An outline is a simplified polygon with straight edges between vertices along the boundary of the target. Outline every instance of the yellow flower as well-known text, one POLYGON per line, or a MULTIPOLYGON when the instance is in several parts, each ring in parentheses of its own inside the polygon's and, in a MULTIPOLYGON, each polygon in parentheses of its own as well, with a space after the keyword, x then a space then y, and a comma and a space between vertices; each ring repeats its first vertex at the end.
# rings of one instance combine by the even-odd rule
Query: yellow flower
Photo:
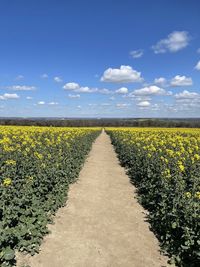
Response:
POLYGON ((29 181, 33 181, 34 177, 33 179, 33 176, 28 176, 25 178, 29 181))
POLYGON ((190 192, 185 192, 185 196, 188 198, 192 198, 190 197, 192 196, 190 192))
POLYGON ((200 199, 200 192, 196 192, 195 194, 195 198, 200 199))
POLYGON ((8 186, 12 184, 12 182, 11 178, 5 178, 3 181, 3 185, 7 187, 8 186))
POLYGON ((5 163, 7 165, 16 165, 16 161, 14 160, 6 160, 5 163))
POLYGON ((178 166, 180 171, 182 172, 186 169, 185 168, 181 161, 178 161, 178 166))
POLYGON ((163 176, 167 178, 171 178, 171 174, 170 169, 165 169, 162 173, 163 176))
POLYGON ((39 159, 43 159, 43 155, 37 152, 35 152, 34 155, 39 159))
POLYGON ((195 160, 199 160, 200 158, 200 156, 197 154, 195 154, 194 157, 195 160))

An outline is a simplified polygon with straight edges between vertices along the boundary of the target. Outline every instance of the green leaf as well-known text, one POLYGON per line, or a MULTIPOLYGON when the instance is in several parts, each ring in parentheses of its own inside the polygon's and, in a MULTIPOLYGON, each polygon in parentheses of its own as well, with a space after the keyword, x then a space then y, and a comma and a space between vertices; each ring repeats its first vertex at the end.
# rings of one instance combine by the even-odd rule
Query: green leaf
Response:
POLYGON ((3 251, 4 253, 4 259, 6 260, 10 260, 14 259, 15 255, 15 254, 14 250, 9 247, 8 247, 3 251))
POLYGON ((174 230, 177 226, 177 223, 175 222, 172 223, 172 227, 174 230))

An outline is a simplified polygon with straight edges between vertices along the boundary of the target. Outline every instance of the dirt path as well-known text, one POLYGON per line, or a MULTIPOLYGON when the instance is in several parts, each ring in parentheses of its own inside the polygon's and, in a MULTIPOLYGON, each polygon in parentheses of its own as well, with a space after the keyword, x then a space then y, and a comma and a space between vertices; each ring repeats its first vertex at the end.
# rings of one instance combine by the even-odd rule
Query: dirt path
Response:
MULTIPOLYGON (((55 220, 55 224, 50 226, 51 233, 45 239, 41 247, 41 252, 35 256, 22 259, 32 267, 155 267, 167 266, 165 257, 160 255, 158 243, 152 232, 149 231, 148 225, 145 221, 144 211, 134 198, 134 187, 129 183, 129 179, 126 175, 123 168, 119 164, 109 138, 104 132, 97 139, 81 172, 78 182, 70 187, 68 203, 66 207, 60 209, 57 213, 55 220)), ((23 262, 21 258, 19 265, 23 262)))

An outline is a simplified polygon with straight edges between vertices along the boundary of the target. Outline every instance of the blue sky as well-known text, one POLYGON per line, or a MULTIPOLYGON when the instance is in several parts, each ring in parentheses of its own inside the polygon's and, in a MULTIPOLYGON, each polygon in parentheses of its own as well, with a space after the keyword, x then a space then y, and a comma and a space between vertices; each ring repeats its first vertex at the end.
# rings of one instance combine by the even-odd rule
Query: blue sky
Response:
POLYGON ((200 0, 142 0, 138 1, 130 0, 98 0, 70 0, 66 1, 62 0, 0 0, 0 116, 37 117, 194 117, 200 117, 200 18, 199 14, 200 6, 200 0))

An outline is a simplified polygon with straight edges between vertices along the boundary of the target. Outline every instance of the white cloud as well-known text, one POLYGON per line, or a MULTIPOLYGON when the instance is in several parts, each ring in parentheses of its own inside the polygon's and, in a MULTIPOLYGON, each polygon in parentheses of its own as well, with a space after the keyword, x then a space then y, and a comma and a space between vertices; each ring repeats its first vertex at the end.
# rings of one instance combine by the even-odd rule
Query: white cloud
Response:
POLYGON ((130 95, 129 97, 133 98, 131 99, 133 100, 140 101, 138 102, 147 101, 151 101, 151 97, 147 96, 144 95, 143 97, 143 95, 139 96, 130 95))
POLYGON ((60 77, 56 76, 55 78, 54 76, 54 81, 58 83, 64 82, 63 81, 60 77))
POLYGON ((26 99, 29 100, 33 99, 33 97, 29 96, 27 96, 26 99))
POLYGON ((46 103, 44 101, 40 101, 36 103, 39 105, 44 105, 46 103))
POLYGON ((80 86, 78 83, 72 82, 68 83, 66 83, 63 87, 63 89, 71 91, 78 93, 95 93, 108 94, 112 93, 111 91, 105 88, 101 89, 95 88, 91 88, 87 86, 80 86))
POLYGON ((98 93, 105 94, 111 94, 113 92, 105 88, 102 89, 98 89, 98 93))
POLYGON ((80 88, 79 84, 74 82, 68 82, 70 83, 66 83, 63 87, 63 89, 68 90, 76 90, 80 88))
POLYGON ((23 75, 19 75, 14 79, 16 80, 20 80, 24 79, 24 76, 23 75))
POLYGON ((177 75, 173 78, 172 79, 170 84, 172 85, 170 86, 189 86, 193 84, 192 78, 184 76, 177 75))
POLYGON ((148 101, 141 101, 143 102, 139 102, 137 105, 137 106, 142 107, 148 107, 152 104, 148 101))
MULTIPOLYGON (((48 105, 58 105, 60 103, 56 102, 49 102, 48 105)), ((42 100, 41 102, 43 102, 42 100)), ((44 102, 44 104, 45 104, 45 103, 44 102)))
POLYGON ((6 93, 2 95, 0 95, 0 100, 16 99, 20 98, 19 97, 19 95, 15 94, 10 94, 6 93))
POLYGON ((166 95, 167 93, 164 89, 154 85, 148 87, 146 87, 139 89, 135 90, 130 94, 137 96, 141 96, 156 95, 166 95))
POLYGON ((115 100, 115 98, 116 97, 112 96, 109 98, 111 101, 115 100))
POLYGON ((185 91, 175 94, 175 98, 178 99, 195 99, 200 97, 200 94, 199 94, 195 92, 190 92, 186 90, 183 90, 185 91))
POLYGON ((109 103, 101 103, 101 106, 106 107, 107 106, 111 106, 111 104, 109 103))
POLYGON ((133 67, 129 66, 125 66, 123 65, 119 68, 121 69, 115 69, 109 68, 106 70, 104 72, 103 76, 101 77, 101 81, 106 82, 121 83, 136 82, 140 82, 143 80, 141 76, 141 73, 131 68, 133 67))
POLYGON ((118 89, 115 91, 117 94, 127 94, 128 92, 128 88, 124 87, 122 87, 118 89))
POLYGON ((44 79, 47 79, 48 78, 48 74, 45 73, 40 76, 40 77, 44 79))
POLYGON ((200 70, 200 61, 198 61, 195 67, 196 70, 200 70))
POLYGON ((91 93, 96 92, 99 90, 96 88, 90 88, 86 86, 87 87, 80 87, 79 89, 75 90, 76 92, 83 93, 91 93))
POLYGON ((142 57, 144 53, 142 49, 138 49, 140 50, 134 50, 130 52, 130 55, 134 58, 138 58, 142 57))
POLYGON ((80 94, 69 94, 68 97, 71 98, 80 98, 80 94))
POLYGON ((131 105, 127 103, 117 103, 116 106, 118 108, 126 108, 131 105))
POLYGON ((29 91, 34 90, 37 88, 35 86, 31 86, 21 85, 12 85, 14 86, 10 86, 6 87, 7 89, 15 91, 29 91))
POLYGON ((156 111, 160 110, 160 106, 158 104, 154 104, 151 106, 151 110, 156 111))
POLYGON ((184 91, 177 94, 175 96, 176 101, 174 106, 175 106, 176 109, 180 111, 186 111, 197 112, 196 109, 197 109, 199 113, 200 105, 200 94, 195 92, 191 92, 184 90, 184 91))
POLYGON ((152 46, 152 48, 156 54, 161 53, 171 52, 173 53, 178 51, 188 46, 190 39, 188 32, 184 31, 174 31, 168 35, 166 39, 163 39, 159 41, 156 45, 152 46))
POLYGON ((166 86, 167 84, 167 80, 163 77, 158 77, 160 78, 155 78, 154 81, 155 84, 162 86, 166 86))
POLYGON ((95 103, 89 103, 88 106, 92 107, 96 107, 98 105, 95 103))

